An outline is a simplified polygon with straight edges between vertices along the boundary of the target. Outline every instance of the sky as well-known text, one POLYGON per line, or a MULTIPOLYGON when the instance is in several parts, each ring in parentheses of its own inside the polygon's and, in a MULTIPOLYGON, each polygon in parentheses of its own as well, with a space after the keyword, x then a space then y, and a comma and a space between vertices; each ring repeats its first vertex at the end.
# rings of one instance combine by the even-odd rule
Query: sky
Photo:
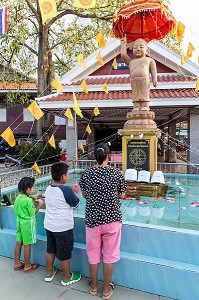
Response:
POLYGON ((182 49, 185 55, 186 54, 187 46, 190 41, 196 50, 195 52, 194 50, 194 56, 192 60, 196 63, 197 63, 197 57, 199 54, 199 0, 170 0, 170 8, 173 14, 177 21, 181 21, 185 26, 184 40, 182 49))

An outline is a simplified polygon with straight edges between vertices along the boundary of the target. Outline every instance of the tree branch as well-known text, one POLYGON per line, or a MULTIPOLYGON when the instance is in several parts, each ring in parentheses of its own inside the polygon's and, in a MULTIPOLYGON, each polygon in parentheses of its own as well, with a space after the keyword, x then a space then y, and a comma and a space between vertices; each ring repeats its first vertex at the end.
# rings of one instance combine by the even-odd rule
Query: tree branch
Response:
POLYGON ((38 20, 39 20, 39 16, 38 12, 37 12, 32 4, 29 0, 25 0, 25 1, 30 9, 37 19, 38 20))
MULTIPOLYGON (((23 45, 31 52, 35 55, 38 56, 38 52, 29 46, 28 44, 24 43, 23 45)), ((21 43, 21 45, 22 45, 22 44, 21 43)))
POLYGON ((64 63, 57 54, 58 53, 54 53, 54 54, 57 59, 63 66, 67 67, 69 65, 65 63, 64 63))

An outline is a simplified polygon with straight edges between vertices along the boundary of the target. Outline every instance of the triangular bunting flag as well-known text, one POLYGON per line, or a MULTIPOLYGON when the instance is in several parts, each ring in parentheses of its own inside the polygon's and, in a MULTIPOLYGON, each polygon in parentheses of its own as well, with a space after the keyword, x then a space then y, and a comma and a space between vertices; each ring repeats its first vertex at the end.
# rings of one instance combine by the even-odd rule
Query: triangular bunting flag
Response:
POLYGON ((70 108, 67 108, 67 109, 64 114, 71 122, 74 122, 74 119, 71 111, 70 108))
POLYGON ((186 63, 186 58, 183 52, 182 51, 181 58, 181 65, 184 65, 185 61, 186 63))
POLYGON ((79 143, 79 147, 82 151, 83 154, 85 151, 82 143, 79 143))
POLYGON ((117 69, 117 64, 116 57, 113 61, 112 65, 114 69, 117 69))
POLYGON ((59 77, 57 77, 51 84, 57 91, 61 93, 65 91, 64 90, 61 82, 59 77))
POLYGON ((82 54, 79 54, 75 59, 78 61, 83 68, 87 68, 87 66, 86 65, 82 54))
POLYGON ((107 95, 109 93, 107 83, 106 85, 106 81, 103 85, 103 89, 107 95))
POLYGON ((17 144, 16 143, 13 132, 9 126, 1 135, 2 138, 12 147, 13 147, 17 144))
POLYGON ((114 33, 111 29, 110 33, 110 37, 113 38, 115 37, 114 33))
POLYGON ((41 13, 42 19, 42 24, 43 24, 48 20, 56 16, 57 16, 57 10, 56 1, 54 0, 38 0, 41 13))
POLYGON ((94 115, 96 116, 100 114, 100 112, 97 105, 96 105, 94 109, 94 115))
POLYGON ((195 49, 191 43, 189 41, 189 43, 187 51, 186 58, 187 60, 192 57, 192 54, 195 49))
POLYGON ((86 128, 86 130, 89 134, 89 136, 92 132, 90 127, 89 124, 88 124, 86 128))
POLYGON ((82 89, 84 93, 88 94, 88 90, 87 87, 86 82, 87 81, 83 80, 80 86, 82 89))
POLYGON ((73 101, 74 99, 73 109, 77 115, 81 117, 82 119, 83 117, 80 107, 79 109, 79 107, 76 97, 74 91, 73 94, 73 101))
POLYGON ((55 150, 56 148, 54 135, 52 134, 48 142, 55 150))
POLYGON ((78 8, 87 9, 95 7, 96 3, 96 0, 82 0, 84 1, 80 0, 74 0, 73 5, 74 6, 78 8))
POLYGON ((181 42, 184 34, 185 29, 185 25, 183 24, 179 21, 177 27, 177 39, 179 43, 181 42))
POLYGON ((33 166, 31 168, 37 172, 39 174, 41 174, 41 171, 39 167, 36 162, 35 162, 33 166))
POLYGON ((172 36, 176 33, 177 27, 177 23, 175 19, 174 20, 173 27, 171 32, 170 33, 171 37, 172 36))
POLYGON ((199 89, 199 78, 197 78, 195 91, 198 91, 199 89))
POLYGON ((102 33, 103 32, 99 32, 96 36, 96 39, 100 47, 103 48, 106 46, 106 42, 104 37, 102 33))
POLYGON ((115 23, 118 19, 118 15, 117 11, 116 11, 113 16, 114 21, 115 23))
POLYGON ((160 4, 161 14, 161 19, 164 11, 164 9, 165 7, 163 3, 160 4))
POLYGON ((96 57, 96 58, 99 62, 101 66, 102 65, 103 67, 104 63, 102 57, 100 51, 96 57))
POLYGON ((40 108, 36 101, 32 102, 28 107, 28 109, 37 120, 41 118, 44 114, 42 110, 40 108))

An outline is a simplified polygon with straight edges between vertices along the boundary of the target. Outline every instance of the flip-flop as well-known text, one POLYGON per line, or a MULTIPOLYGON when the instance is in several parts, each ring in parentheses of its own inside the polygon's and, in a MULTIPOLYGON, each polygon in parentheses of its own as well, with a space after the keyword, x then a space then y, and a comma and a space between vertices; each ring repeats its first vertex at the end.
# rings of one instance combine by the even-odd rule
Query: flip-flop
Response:
POLYGON ((23 271, 26 273, 29 273, 35 270, 39 267, 39 264, 32 264, 30 268, 23 271))
POLYGON ((90 280, 89 279, 88 286, 90 295, 95 296, 97 295, 97 288, 96 290, 92 290, 90 286, 90 285, 92 281, 90 280))
POLYGON ((110 282, 109 286, 110 285, 112 289, 110 293, 106 295, 102 294, 102 299, 105 300, 109 300, 114 292, 115 290, 115 284, 113 282, 110 282))
POLYGON ((18 271, 19 270, 24 269, 24 265, 26 264, 21 262, 21 266, 17 267, 14 267, 14 271, 18 271))

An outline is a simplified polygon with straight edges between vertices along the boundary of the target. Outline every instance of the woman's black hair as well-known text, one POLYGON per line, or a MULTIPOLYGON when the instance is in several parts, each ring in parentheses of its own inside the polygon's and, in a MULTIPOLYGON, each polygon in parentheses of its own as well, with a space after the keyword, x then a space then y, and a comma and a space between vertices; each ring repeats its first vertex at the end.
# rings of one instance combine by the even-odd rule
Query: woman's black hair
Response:
POLYGON ((32 188, 33 187, 35 182, 35 178, 31 177, 24 177, 19 181, 18 186, 18 188, 19 192, 25 194, 28 188, 32 188))
POLYGON ((69 166, 66 164, 62 162, 56 162, 58 163, 54 163, 51 168, 51 175, 53 180, 56 181, 60 181, 62 176, 62 175, 67 174, 69 166))
POLYGON ((108 154, 109 156, 110 150, 107 144, 102 143, 97 145, 96 144, 94 151, 94 155, 96 160, 99 165, 101 165, 103 162, 107 157, 108 154))

